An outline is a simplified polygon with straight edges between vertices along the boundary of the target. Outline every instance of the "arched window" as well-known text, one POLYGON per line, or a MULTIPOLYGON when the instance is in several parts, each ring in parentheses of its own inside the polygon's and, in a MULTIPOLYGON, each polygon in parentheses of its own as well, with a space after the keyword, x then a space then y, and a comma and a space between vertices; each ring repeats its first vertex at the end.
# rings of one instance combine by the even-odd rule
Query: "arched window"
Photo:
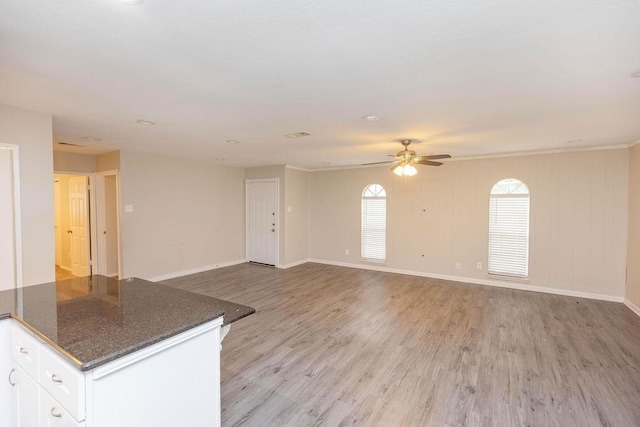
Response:
POLYGON ((530 200, 528 186, 517 179, 509 178, 500 181, 493 186, 490 196, 488 264, 488 270, 489 274, 522 278, 526 278, 528 274, 529 238, 529 220, 530 200))
POLYGON ((366 186, 362 194, 361 205, 361 255, 363 260, 381 263, 385 262, 386 250, 386 194, 384 188, 377 183, 366 186))

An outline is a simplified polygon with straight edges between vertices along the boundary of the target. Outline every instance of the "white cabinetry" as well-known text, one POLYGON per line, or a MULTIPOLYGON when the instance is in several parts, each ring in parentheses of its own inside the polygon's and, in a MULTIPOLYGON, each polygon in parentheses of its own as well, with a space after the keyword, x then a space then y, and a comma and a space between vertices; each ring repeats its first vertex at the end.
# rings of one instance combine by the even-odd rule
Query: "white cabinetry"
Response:
POLYGON ((12 417, 13 413, 12 402, 13 387, 11 385, 10 381, 15 381, 12 371, 12 366, 10 346, 10 333, 9 328, 11 320, 9 319, 0 320, 0 426, 9 426, 13 425, 13 421, 12 417))
MULTIPOLYGON (((14 362, 13 378, 16 385, 13 389, 14 417, 13 425, 17 427, 130 427, 220 426, 220 326, 223 318, 219 318, 85 372, 80 371, 65 358, 15 322, 11 321, 11 356, 14 362)), ((5 425, 0 418, 0 425, 5 425)))

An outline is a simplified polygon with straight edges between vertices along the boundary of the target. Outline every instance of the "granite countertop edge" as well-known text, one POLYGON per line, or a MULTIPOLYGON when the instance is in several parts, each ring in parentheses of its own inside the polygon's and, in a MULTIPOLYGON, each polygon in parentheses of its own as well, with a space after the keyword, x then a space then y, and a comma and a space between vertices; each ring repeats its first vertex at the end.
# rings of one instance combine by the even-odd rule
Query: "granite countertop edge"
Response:
MULTIPOLYGON (((57 344, 41 333, 34 327, 19 317, 10 313, 0 316, 0 320, 11 318, 15 320, 63 356, 78 369, 83 372, 91 370, 130 354, 192 329, 221 317, 224 313, 215 315, 197 322, 193 322, 181 328, 177 328, 164 334, 159 334, 150 339, 142 340, 136 344, 94 359, 84 363, 80 361, 69 352, 57 344)), ((225 327, 225 324, 220 325, 225 327)), ((251 313, 243 317, 250 315, 251 313)), ((240 318, 234 320, 239 320, 240 318)))
POLYGON ((105 351, 101 354, 96 354, 83 360, 82 351, 77 353, 72 349, 66 349, 58 343, 47 336, 46 332, 40 331, 38 325, 30 323, 29 319, 25 319, 19 315, 8 305, 0 306, 0 320, 13 319, 26 329, 48 345, 79 370, 83 372, 94 369, 125 356, 148 347, 222 317, 221 328, 256 313, 255 308, 172 287, 160 283, 150 282, 136 278, 139 282, 144 282, 176 292, 202 296, 206 300, 211 300, 213 304, 209 313, 205 313, 199 319, 192 319, 182 324, 175 324, 146 337, 142 337, 138 340, 127 345, 105 351))

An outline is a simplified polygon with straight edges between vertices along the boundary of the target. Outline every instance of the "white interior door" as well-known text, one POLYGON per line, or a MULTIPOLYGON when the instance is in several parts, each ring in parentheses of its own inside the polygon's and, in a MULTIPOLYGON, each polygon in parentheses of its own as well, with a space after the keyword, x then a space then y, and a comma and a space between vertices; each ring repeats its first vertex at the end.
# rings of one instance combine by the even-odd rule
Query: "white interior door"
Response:
POLYGON ((89 275, 89 239, 88 206, 87 177, 83 176, 73 176, 69 178, 69 224, 70 226, 68 231, 71 235, 71 262, 72 274, 78 276, 85 276, 89 275))
POLYGON ((6 149, 0 149, 0 291, 15 288, 16 282, 15 236, 13 182, 13 174, 12 150, 6 149))
POLYGON ((247 251, 247 261, 261 263, 276 266, 278 218, 277 212, 278 200, 278 181, 247 181, 246 186, 246 229, 247 240, 246 245, 247 251))

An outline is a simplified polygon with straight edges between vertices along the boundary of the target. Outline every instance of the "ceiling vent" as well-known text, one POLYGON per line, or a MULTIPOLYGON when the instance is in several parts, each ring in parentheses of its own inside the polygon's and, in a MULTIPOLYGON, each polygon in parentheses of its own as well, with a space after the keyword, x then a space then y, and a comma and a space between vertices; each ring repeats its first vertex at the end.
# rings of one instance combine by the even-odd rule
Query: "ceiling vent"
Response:
POLYGON ((61 141, 58 141, 57 144, 60 145, 64 146, 79 147, 84 147, 86 146, 78 144, 65 142, 61 141))
POLYGON ((287 134, 284 136, 291 138, 298 138, 308 136, 312 135, 311 134, 310 132, 303 131, 295 133, 287 134))

